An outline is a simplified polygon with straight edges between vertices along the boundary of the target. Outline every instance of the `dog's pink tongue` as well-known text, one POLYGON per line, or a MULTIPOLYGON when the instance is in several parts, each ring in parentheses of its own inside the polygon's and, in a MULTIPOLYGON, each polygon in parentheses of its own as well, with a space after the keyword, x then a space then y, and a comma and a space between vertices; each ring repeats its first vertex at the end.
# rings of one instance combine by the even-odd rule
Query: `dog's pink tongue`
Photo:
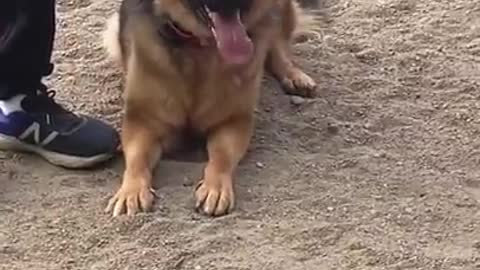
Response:
POLYGON ((214 27, 213 31, 217 44, 218 49, 224 61, 229 64, 242 65, 250 61, 253 54, 253 46, 252 42, 248 36, 239 15, 229 18, 222 17, 216 13, 212 12, 211 15, 214 27))

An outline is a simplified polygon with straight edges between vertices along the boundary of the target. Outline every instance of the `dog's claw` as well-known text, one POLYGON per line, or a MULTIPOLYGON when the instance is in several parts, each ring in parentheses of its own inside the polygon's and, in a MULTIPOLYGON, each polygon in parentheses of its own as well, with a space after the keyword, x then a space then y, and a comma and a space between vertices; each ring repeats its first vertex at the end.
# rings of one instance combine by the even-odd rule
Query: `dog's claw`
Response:
POLYGON ((218 183, 229 183, 227 182, 215 182, 215 184, 208 184, 207 181, 201 180, 197 185, 195 190, 196 200, 195 210, 199 212, 203 212, 205 215, 212 216, 220 216, 225 215, 229 213, 233 210, 234 206, 234 194, 232 186, 227 184, 226 187, 218 183))
POLYGON ((155 191, 151 188, 142 187, 140 186, 126 187, 122 186, 116 194, 110 199, 108 204, 106 208, 105 207, 105 212, 112 212, 113 218, 125 213, 129 216, 131 216, 141 211, 149 211, 153 203, 154 197, 156 197, 155 191))

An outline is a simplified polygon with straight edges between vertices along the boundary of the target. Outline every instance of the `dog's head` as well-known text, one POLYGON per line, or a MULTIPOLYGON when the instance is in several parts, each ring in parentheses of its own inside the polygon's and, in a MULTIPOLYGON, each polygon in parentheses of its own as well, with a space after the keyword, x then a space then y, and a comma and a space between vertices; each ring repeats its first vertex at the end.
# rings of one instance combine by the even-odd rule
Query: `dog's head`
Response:
POLYGON ((155 0, 159 12, 165 14, 184 30, 191 33, 198 38, 213 37, 219 52, 222 57, 227 63, 236 64, 243 64, 249 61, 253 54, 253 44, 248 34, 249 27, 254 23, 251 22, 256 20, 273 8, 278 0, 155 0))

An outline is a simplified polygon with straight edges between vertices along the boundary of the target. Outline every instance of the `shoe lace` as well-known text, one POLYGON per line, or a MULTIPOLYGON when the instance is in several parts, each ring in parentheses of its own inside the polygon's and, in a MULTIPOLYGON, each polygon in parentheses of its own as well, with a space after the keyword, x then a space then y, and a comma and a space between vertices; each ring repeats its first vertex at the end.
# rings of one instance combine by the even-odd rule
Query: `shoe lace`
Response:
POLYGON ((54 100, 56 93, 56 91, 52 90, 48 90, 48 89, 45 85, 41 84, 37 89, 36 103, 39 108, 42 111, 48 114, 72 114, 72 113, 65 109, 59 104, 54 100))
POLYGON ((40 84, 37 88, 37 95, 33 98, 35 99, 34 106, 34 111, 45 113, 51 116, 59 115, 68 116, 66 115, 74 116, 74 114, 63 107, 55 101, 55 95, 58 93, 54 90, 49 90, 44 84, 40 84))
POLYGON ((68 111, 55 101, 56 91, 52 90, 48 90, 47 86, 40 84, 37 88, 37 94, 34 98, 34 102, 32 102, 32 109, 38 113, 43 114, 45 118, 48 125, 62 125, 64 129, 68 129, 73 127, 78 124, 81 119, 72 112, 68 111))

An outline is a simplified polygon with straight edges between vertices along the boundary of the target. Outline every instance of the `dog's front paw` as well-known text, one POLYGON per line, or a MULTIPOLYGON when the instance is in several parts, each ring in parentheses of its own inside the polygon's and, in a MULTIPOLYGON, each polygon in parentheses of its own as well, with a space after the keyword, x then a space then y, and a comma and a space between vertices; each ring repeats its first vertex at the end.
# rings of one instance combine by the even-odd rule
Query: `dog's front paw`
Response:
POLYGON ((110 199, 108 205, 105 210, 107 212, 113 212, 113 216, 115 217, 122 214, 126 212, 128 216, 129 215, 133 215, 141 211, 149 211, 153 203, 154 197, 154 192, 152 188, 148 186, 143 185, 139 183, 124 183, 118 191, 115 196, 110 199))
POLYGON ((293 69, 289 71, 285 77, 281 79, 282 86, 287 94, 296 95, 308 98, 312 98, 316 95, 317 85, 315 81, 301 70, 297 68, 293 68, 293 69))
POLYGON ((234 207, 234 194, 233 189, 232 182, 230 178, 226 179, 206 179, 199 181, 195 191, 196 199, 196 209, 202 212, 207 215, 212 216, 220 216, 225 215, 232 211, 234 207))

